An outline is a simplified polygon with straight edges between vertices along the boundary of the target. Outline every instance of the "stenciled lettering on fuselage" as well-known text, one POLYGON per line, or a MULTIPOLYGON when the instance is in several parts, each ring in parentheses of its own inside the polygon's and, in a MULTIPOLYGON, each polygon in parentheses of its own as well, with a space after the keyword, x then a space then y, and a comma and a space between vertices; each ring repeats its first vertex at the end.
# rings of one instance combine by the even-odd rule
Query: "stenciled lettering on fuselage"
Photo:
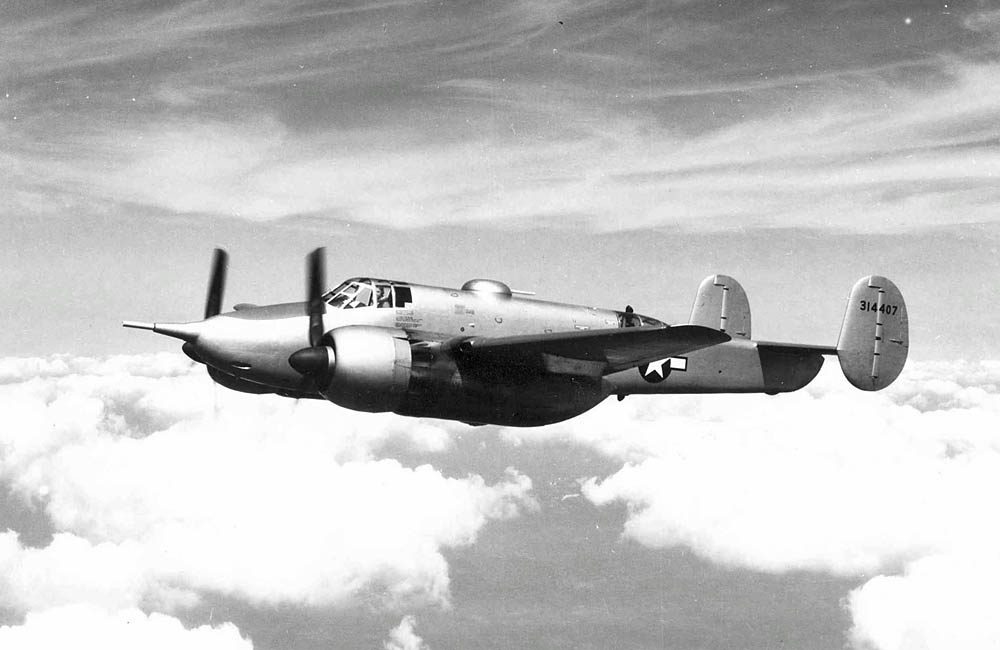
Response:
POLYGON ((637 367, 644 380, 651 383, 659 383, 666 379, 672 371, 679 371, 683 372, 687 370, 687 357, 670 357, 637 367))
POLYGON ((416 315, 412 309, 397 309, 395 317, 395 327, 403 330, 419 328, 423 321, 423 320, 420 316, 416 315))

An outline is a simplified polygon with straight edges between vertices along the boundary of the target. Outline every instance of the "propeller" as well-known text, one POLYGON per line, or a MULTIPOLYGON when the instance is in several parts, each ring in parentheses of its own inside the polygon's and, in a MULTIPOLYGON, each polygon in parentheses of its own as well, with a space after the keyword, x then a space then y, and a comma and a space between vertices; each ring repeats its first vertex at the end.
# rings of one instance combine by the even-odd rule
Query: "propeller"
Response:
POLYGON ((328 346, 323 345, 325 304, 323 298, 323 292, 325 285, 325 248, 320 247, 314 250, 307 258, 307 312, 309 317, 308 332, 309 347, 298 350, 289 356, 289 363, 296 371, 321 383, 332 369, 335 361, 334 350, 328 346))
MULTIPOLYGON (((228 255, 226 251, 217 247, 214 251, 205 307, 204 319, 208 319, 219 314, 221 311, 226 279, 228 263, 228 255)), ((195 342, 197 334, 193 332, 190 336, 182 337, 186 341, 182 347, 182 351, 192 360, 201 364, 205 363, 198 354, 195 342)), ((158 329, 165 331, 166 326, 154 325, 154 329, 158 329)), ((185 333, 178 330, 179 334, 185 333)), ((173 329, 177 330, 175 325, 173 329)))
MULTIPOLYGON (((182 349, 190 358, 199 363, 204 363, 198 356, 195 343, 202 330, 203 321, 187 323, 151 323, 131 321, 123 321, 122 326, 129 328, 150 330, 160 334, 180 339, 186 342, 182 349)), ((216 247, 213 257, 212 266, 205 307, 204 320, 214 317, 221 312, 228 262, 228 255, 225 250, 216 247)))
POLYGON ((314 250, 307 258, 307 286, 309 325, 309 343, 311 347, 319 346, 324 333, 323 315, 325 310, 322 294, 325 286, 325 248, 320 247, 314 250))
POLYGON ((218 315, 221 311, 226 279, 228 260, 228 255, 226 251, 217 247, 214 251, 210 279, 206 301, 204 317, 206 319, 218 315))

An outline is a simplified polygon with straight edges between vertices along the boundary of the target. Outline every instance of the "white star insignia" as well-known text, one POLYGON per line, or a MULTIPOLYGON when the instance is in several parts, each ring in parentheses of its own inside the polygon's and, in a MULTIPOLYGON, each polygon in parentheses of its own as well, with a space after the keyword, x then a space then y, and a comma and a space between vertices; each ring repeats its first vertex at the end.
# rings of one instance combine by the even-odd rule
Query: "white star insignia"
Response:
POLYGON ((664 359, 654 362, 649 363, 644 373, 644 376, 648 376, 654 372, 661 377, 665 377, 665 374, 663 370, 663 366, 671 360, 669 359, 664 359))

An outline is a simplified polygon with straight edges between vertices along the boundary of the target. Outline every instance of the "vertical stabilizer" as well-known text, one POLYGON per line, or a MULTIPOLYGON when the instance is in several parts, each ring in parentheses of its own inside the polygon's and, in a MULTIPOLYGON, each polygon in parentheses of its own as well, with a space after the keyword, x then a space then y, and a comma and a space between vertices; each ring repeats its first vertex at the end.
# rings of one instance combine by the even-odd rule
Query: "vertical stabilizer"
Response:
POLYGON ((852 289, 837 347, 838 357, 845 376, 857 388, 870 391, 882 389, 892 383, 900 373, 906 361, 908 350, 908 321, 905 303, 899 290, 888 278, 873 275, 859 280, 852 289))
POLYGON ((693 307, 690 319, 690 324, 708 327, 722 331, 735 338, 751 339, 751 319, 748 299, 742 286, 734 279, 725 275, 713 275, 708 277, 700 284, 693 307))

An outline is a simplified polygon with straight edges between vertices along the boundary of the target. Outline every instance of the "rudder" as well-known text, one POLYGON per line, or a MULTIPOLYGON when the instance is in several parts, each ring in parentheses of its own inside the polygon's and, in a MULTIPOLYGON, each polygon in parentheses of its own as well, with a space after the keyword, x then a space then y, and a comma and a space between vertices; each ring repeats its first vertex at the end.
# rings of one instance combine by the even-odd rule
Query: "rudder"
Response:
POLYGON ((689 323, 720 330, 735 338, 751 339, 751 319, 748 298, 742 286, 733 278, 725 275, 713 275, 704 279, 698 288, 689 323))
POLYGON ((871 391, 883 389, 896 379, 904 367, 908 352, 908 319, 904 300, 901 293, 894 283, 882 276, 873 275, 861 279, 854 286, 851 292, 837 346, 837 353, 844 375, 852 385, 863 390, 871 391))

